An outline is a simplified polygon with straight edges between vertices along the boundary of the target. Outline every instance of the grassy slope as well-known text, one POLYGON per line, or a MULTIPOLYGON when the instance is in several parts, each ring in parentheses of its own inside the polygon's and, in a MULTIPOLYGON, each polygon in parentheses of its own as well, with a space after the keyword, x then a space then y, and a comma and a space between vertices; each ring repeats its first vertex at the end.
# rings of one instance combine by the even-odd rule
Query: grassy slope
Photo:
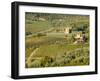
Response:
POLYGON ((67 45, 65 44, 61 45, 57 44, 53 44, 51 45, 47 45, 41 46, 34 56, 43 57, 44 56, 48 56, 52 57, 60 54, 64 54, 65 52, 69 52, 79 48, 86 47, 88 47, 88 44, 83 45, 79 44, 81 45, 69 45, 71 44, 67 45))
POLYGON ((43 21, 34 22, 36 21, 32 22, 31 24, 26 23, 25 28, 26 32, 32 32, 33 33, 46 30, 51 27, 49 22, 47 21, 43 22, 43 21))
MULTIPOLYGON (((51 20, 41 21, 35 21, 31 20, 33 19, 32 15, 33 16, 32 14, 26 14, 25 26, 26 32, 32 32, 33 33, 46 30, 54 26, 52 24, 53 20, 49 21, 51 20)), ((71 24, 78 24, 76 25, 80 24, 78 25, 83 24, 89 22, 89 18, 86 16, 77 16, 73 15, 75 16, 71 16, 65 15, 67 16, 63 16, 68 18, 63 18, 65 19, 61 22, 58 21, 58 19, 54 21, 56 21, 56 24, 58 24, 63 27, 64 25, 66 27, 70 25, 71 24)), ((62 15, 56 15, 56 18, 58 16, 59 17, 62 15)), ((48 15, 47 17, 49 18, 50 16, 48 15)), ((53 17, 53 13, 51 16, 52 17, 53 17)), ((57 26, 59 25, 55 26, 55 27, 59 27, 57 26)), ((63 19, 62 16, 61 18, 63 19)), ((41 16, 42 18, 42 15, 41 16)))
MULTIPOLYGON (((27 61, 27 59, 30 55, 35 49, 35 48, 33 47, 38 46, 39 49, 38 50, 36 53, 37 54, 34 54, 33 58, 36 57, 46 57, 44 56, 55 57, 57 55, 61 55, 65 53, 66 52, 70 52, 79 48, 85 47, 83 48, 89 48, 89 45, 87 44, 81 45, 83 44, 75 44, 77 45, 71 44, 66 44, 66 43, 64 44, 58 44, 50 43, 50 41, 56 42, 54 41, 59 40, 61 40, 61 43, 63 39, 64 41, 68 42, 67 41, 64 35, 62 34, 52 33, 48 33, 47 36, 39 37, 33 37, 35 36, 30 37, 26 37, 26 41, 25 42, 26 46, 25 51, 26 49, 26 55, 25 53, 26 59, 27 61)), ((48 21, 33 21, 30 19, 31 20, 27 19, 26 18, 25 31, 26 32, 30 32, 34 33, 47 30, 51 28, 52 27, 51 22, 47 20, 48 21), (27 23, 28 22, 30 23, 27 23)), ((66 18, 63 23, 65 24, 65 26, 70 24, 74 24, 80 26, 81 24, 88 23, 88 18, 86 17, 80 17, 76 16, 72 17, 70 15, 69 18, 66 18)), ((73 62, 70 64, 67 65, 74 65, 74 64, 74 62, 73 62)), ((78 63, 76 64, 75 65, 80 65, 82 64, 78 63)), ((80 59, 80 57, 76 59, 74 60, 80 59)), ((55 27, 56 28, 59 26, 55 27)), ((31 19, 31 16, 30 17, 31 19)))

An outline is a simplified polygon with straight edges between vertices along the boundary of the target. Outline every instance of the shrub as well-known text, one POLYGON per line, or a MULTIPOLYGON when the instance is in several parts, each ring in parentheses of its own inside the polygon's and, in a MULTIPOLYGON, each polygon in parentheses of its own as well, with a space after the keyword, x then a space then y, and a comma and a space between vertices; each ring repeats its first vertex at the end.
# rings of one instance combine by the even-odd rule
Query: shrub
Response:
POLYGON ((40 37, 42 36, 46 36, 46 33, 38 33, 37 36, 40 37))
POLYGON ((31 33, 33 32, 27 32, 24 34, 29 35, 33 34, 31 33))

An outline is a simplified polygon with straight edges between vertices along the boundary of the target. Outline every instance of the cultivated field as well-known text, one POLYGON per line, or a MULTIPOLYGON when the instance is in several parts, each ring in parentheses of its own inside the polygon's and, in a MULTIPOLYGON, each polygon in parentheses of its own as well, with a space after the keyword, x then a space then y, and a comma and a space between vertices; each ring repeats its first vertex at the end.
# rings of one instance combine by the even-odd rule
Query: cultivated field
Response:
POLYGON ((36 13, 26 12, 25 17, 25 63, 26 63, 25 67, 27 68, 31 68, 48 67, 52 67, 69 66, 76 66, 89 65, 89 16, 87 15, 77 15, 59 14, 54 14, 40 13, 36 13))

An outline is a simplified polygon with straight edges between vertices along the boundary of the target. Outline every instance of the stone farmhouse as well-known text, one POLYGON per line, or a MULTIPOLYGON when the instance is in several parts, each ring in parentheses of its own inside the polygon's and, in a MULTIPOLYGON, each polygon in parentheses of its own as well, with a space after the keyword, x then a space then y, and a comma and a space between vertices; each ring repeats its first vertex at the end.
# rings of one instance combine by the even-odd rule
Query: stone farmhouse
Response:
POLYGON ((77 33, 75 37, 74 38, 75 40, 74 44, 80 43, 84 43, 86 39, 85 35, 81 34, 82 33, 77 33))

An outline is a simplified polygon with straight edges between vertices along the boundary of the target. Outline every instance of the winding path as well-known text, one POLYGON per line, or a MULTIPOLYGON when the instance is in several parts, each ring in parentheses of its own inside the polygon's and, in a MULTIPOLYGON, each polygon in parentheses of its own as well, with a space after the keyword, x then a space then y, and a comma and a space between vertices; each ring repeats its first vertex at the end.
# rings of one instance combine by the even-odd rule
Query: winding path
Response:
POLYGON ((36 48, 30 55, 27 60, 27 63, 30 63, 32 58, 33 58, 33 55, 37 52, 39 48, 36 48))

